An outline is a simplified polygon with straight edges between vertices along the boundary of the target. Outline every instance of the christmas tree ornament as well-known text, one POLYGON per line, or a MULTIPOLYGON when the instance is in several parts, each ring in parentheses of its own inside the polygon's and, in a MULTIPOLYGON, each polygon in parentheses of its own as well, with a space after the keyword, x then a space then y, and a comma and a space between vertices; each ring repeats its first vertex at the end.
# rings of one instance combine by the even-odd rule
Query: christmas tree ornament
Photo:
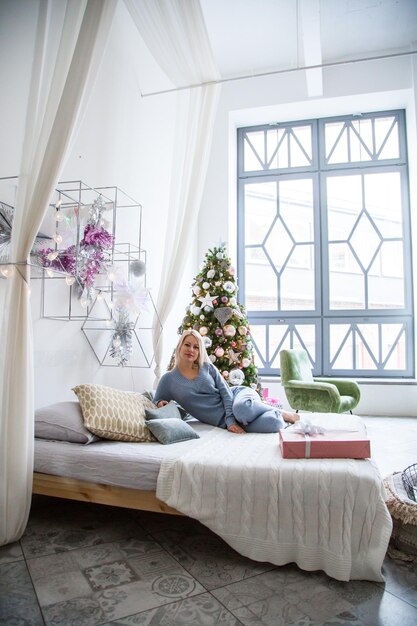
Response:
POLYGON ((226 296, 222 296, 221 298, 221 302, 225 304, 229 303, 228 302, 228 297, 226 296))
POLYGON ((190 308, 190 313, 191 311, 192 315, 198 316, 201 312, 201 308, 195 305, 192 305, 190 308))
POLYGON ((203 326, 201 326, 199 330, 200 334, 200 335, 205 336, 208 332, 208 331, 207 327, 203 326))
POLYGON ((221 251, 220 251, 216 253, 216 257, 219 261, 220 260, 224 258, 224 253, 221 251))
POLYGON ((228 293, 233 293, 235 290, 235 285, 230 281, 226 281, 223 285, 224 290, 228 293))
POLYGON ((212 279, 215 275, 215 271, 212 269, 210 269, 207 273, 207 278, 208 280, 212 279))
POLYGON ((241 363, 243 368, 245 368, 249 367, 251 363, 250 359, 246 358, 243 358, 241 363))
POLYGON ((203 337, 203 343, 206 349, 209 349, 212 345, 212 340, 207 335, 203 337))
POLYGON ((231 324, 227 324, 229 325, 224 326, 223 331, 225 336, 231 338, 229 337, 234 337, 236 333, 236 328, 231 324))
POLYGON ((229 375, 229 372, 226 370, 225 369, 222 373, 222 375, 224 379, 228 379, 229 375))
POLYGON ((210 361, 214 364, 216 361, 216 356, 213 354, 209 355, 209 357, 210 361))
POLYGON ((213 312, 213 307, 208 305, 207 305, 205 306, 204 307, 204 312, 209 313, 213 312))
POLYGON ((236 297, 233 296, 229 298, 229 300, 230 306, 235 307, 237 306, 237 302, 236 297))
POLYGON ((228 353, 229 365, 236 364, 238 364, 240 360, 240 356, 238 352, 237 354, 233 349, 229 349, 228 353))
POLYGON ((216 328, 215 330, 215 334, 217 337, 221 337, 223 334, 223 330, 220 328, 216 328))
POLYGON ((240 335, 245 336, 246 336, 248 330, 246 326, 241 325, 238 327, 238 331, 240 335))
POLYGON ((230 307, 221 307, 214 310, 214 314, 215 318, 219 321, 222 326, 224 326, 228 320, 232 317, 233 313, 233 309, 230 307))
POLYGON ((211 293, 207 292, 206 296, 202 296, 198 297, 198 299, 201 303, 202 308, 203 307, 207 305, 212 306, 212 302, 218 297, 216 296, 210 296, 210 294, 211 293))
POLYGON ((196 296, 200 295, 201 291, 201 289, 199 285, 195 285, 193 288, 193 292, 196 296))
POLYGON ((239 369, 234 369, 229 372, 229 383, 233 386, 235 386, 242 385, 245 379, 245 376, 243 372, 239 369))
POLYGON ((225 352, 223 348, 221 347, 217 347, 214 352, 215 356, 219 358, 223 357, 223 356, 225 352))

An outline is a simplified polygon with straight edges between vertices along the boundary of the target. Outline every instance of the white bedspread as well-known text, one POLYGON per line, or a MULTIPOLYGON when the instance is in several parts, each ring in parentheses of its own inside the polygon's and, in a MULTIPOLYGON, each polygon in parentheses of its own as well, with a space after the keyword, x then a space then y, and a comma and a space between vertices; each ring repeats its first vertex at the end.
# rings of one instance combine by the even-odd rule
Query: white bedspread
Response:
MULTIPOLYGON (((342 581, 357 579, 384 581, 381 570, 392 528, 392 521, 384 501, 385 494, 378 468, 369 460, 331 459, 282 459, 278 434, 253 434, 237 435, 215 427, 204 439, 200 439, 180 458, 163 460, 158 478, 157 497, 183 513, 200 521, 221 537, 238 552, 252 559, 279 565, 294 562, 305 571, 324 570, 329 576, 342 581)), ((329 428, 365 429, 363 422, 356 416, 338 416, 326 414, 314 414, 314 423, 329 428)))

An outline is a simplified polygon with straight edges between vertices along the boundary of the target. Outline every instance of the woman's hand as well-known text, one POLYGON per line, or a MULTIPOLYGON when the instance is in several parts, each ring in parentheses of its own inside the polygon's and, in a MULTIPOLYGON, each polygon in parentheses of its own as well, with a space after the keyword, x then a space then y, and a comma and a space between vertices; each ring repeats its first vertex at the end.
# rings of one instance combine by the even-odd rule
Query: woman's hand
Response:
POLYGON ((168 404, 168 402, 164 400, 160 400, 157 404, 157 408, 161 408, 166 405, 168 404))
POLYGON ((228 426, 227 430, 234 433, 239 434, 246 434, 246 432, 240 425, 236 424, 231 424, 233 425, 228 426))

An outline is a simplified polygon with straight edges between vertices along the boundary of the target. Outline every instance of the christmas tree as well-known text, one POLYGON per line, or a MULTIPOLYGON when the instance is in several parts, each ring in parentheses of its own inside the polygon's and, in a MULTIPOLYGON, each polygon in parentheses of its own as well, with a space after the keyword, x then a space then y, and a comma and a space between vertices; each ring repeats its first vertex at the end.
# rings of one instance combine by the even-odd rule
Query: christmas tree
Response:
POLYGON ((195 329, 202 335, 210 360, 219 370, 230 386, 241 385, 249 386, 257 390, 261 394, 261 386, 259 381, 257 368, 254 363, 254 350, 250 335, 250 328, 244 307, 237 300, 237 287, 234 269, 231 265, 231 261, 227 254, 224 244, 209 250, 206 254, 202 269, 195 278, 192 287, 193 297, 179 330, 180 335, 185 329, 195 329))

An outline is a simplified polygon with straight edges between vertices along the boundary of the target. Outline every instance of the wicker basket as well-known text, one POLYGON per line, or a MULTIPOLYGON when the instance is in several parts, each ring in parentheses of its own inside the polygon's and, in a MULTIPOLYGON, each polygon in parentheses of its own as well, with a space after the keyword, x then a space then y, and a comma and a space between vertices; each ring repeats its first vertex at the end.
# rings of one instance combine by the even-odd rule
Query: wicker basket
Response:
POLYGON ((410 500, 417 502, 417 463, 409 466, 403 471, 401 476, 404 487, 410 500))
POLYGON ((417 503, 409 498, 404 485, 403 478, 404 472, 407 472, 406 476, 409 476, 408 468, 402 472, 397 472, 385 478, 384 483, 386 491, 386 503, 392 518, 393 523, 393 527, 390 544, 390 548, 394 548, 396 556, 389 551, 390 556, 404 560, 412 560, 417 562, 417 503))

